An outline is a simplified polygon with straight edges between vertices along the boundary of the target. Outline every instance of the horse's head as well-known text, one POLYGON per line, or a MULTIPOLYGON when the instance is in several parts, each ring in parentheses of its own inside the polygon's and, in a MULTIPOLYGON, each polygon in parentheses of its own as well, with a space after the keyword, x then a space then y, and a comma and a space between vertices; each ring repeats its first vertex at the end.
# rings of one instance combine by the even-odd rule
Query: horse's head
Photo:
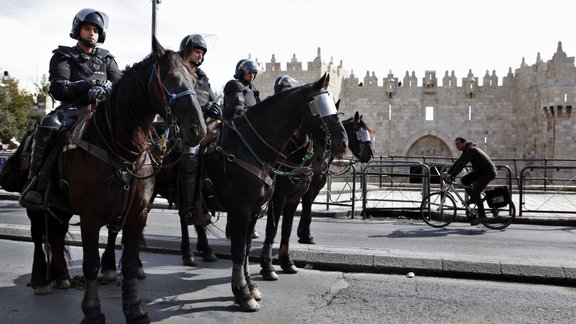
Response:
POLYGON ((302 124, 304 128, 314 141, 321 143, 330 145, 330 152, 335 155, 341 155, 345 150, 347 146, 347 137, 346 132, 339 118, 335 104, 327 89, 329 82, 329 74, 323 74, 325 75, 316 82, 300 87, 295 91, 305 91, 306 98, 309 109, 305 109, 302 113, 302 124))
POLYGON ((154 37, 152 56, 156 58, 152 68, 149 85, 152 89, 151 94, 153 102, 158 102, 158 112, 168 123, 176 123, 179 127, 185 142, 189 145, 193 146, 197 145, 206 133, 206 127, 200 106, 196 98, 195 85, 195 79, 191 73, 191 69, 178 53, 169 50, 165 50, 154 37))
POLYGON ((357 110, 354 116, 344 121, 343 124, 348 135, 349 143, 349 148, 355 157, 362 163, 367 163, 373 156, 372 144, 370 134, 372 131, 366 124, 357 110))

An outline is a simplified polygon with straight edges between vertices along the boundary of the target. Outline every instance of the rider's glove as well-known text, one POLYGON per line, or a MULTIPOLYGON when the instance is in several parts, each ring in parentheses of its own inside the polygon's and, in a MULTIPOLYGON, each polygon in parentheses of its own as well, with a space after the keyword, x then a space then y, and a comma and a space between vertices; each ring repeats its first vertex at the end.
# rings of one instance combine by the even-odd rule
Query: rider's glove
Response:
POLYGON ((89 102, 94 103, 101 100, 105 99, 106 95, 106 91, 103 87, 99 86, 93 86, 88 92, 88 96, 89 102))
POLYGON ((111 81, 107 80, 96 80, 95 83, 96 86, 100 86, 105 89, 107 93, 108 92, 112 89, 112 85, 113 85, 111 81))
POLYGON ((204 110, 204 114, 206 118, 207 117, 214 119, 221 119, 221 112, 220 108, 216 102, 209 102, 206 106, 204 110))

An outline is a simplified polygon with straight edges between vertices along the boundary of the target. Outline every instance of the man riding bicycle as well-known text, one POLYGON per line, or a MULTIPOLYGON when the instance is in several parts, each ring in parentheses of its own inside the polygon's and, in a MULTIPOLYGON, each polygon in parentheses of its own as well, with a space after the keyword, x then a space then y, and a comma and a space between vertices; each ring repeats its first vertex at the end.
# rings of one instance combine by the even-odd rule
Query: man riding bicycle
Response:
POLYGON ((469 162, 472 166, 472 172, 468 173, 461 178, 461 182, 465 187, 470 199, 467 203, 473 203, 477 205, 478 217, 471 221, 471 225, 477 225, 481 222, 481 218, 486 218, 485 211, 481 197, 481 193, 486 187, 496 176, 496 168, 490 157, 474 143, 468 141, 461 137, 455 138, 455 145, 458 150, 463 152, 459 158, 448 171, 442 174, 442 179, 449 180, 456 177, 469 162))

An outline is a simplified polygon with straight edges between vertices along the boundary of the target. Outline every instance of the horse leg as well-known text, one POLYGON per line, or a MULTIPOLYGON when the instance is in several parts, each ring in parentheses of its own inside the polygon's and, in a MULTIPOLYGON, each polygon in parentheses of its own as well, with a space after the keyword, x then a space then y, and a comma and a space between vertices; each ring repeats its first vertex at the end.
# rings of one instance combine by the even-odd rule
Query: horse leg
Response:
POLYGON ((216 256, 208 242, 207 235, 206 227, 197 225, 194 225, 197 235, 198 239, 197 244, 197 250, 202 252, 203 260, 207 262, 214 262, 218 260, 217 256, 216 256))
POLYGON ((195 261, 194 255, 191 249, 190 244, 189 231, 185 213, 184 214, 179 213, 180 222, 181 230, 181 249, 182 261, 184 266, 189 266, 193 267, 198 265, 195 261))
POLYGON ((102 255, 101 264, 101 275, 102 283, 106 284, 110 282, 115 282, 117 279, 117 271, 116 264, 115 251, 116 239, 119 232, 108 229, 108 238, 107 242, 106 247, 102 255))
POLYGON ((31 223, 31 234, 34 245, 34 249, 32 270, 30 286, 34 289, 34 293, 40 295, 45 295, 52 292, 51 281, 48 277, 48 264, 46 260, 46 254, 44 253, 43 244, 46 229, 45 220, 45 213, 30 210, 26 210, 31 223))
POLYGON ((273 266, 272 255, 272 249, 275 237, 277 233, 278 226, 281 213, 281 208, 282 204, 273 199, 270 207, 269 204, 266 226, 266 230, 264 243, 262 247, 260 258, 261 273, 263 280, 272 281, 278 280, 278 277, 273 266))
POLYGON ((250 215, 244 215, 235 211, 228 212, 228 222, 227 226, 230 230, 232 264, 232 275, 231 286, 235 301, 243 311, 248 311, 253 312, 259 310, 259 305, 252 295, 245 276, 245 271, 244 267, 247 262, 248 256, 246 253, 247 236, 251 235, 249 223, 249 219, 250 215))
POLYGON ((140 267, 139 250, 139 246, 144 225, 136 224, 132 224, 132 226, 124 226, 122 239, 123 251, 121 260, 122 264, 122 294, 123 310, 125 317, 127 323, 151 323, 147 314, 143 309, 141 301, 137 293, 138 268, 140 267))
POLYGON ((249 229, 250 227, 249 234, 247 237, 246 252, 246 259, 244 263, 244 274, 251 294, 256 301, 260 301, 262 298, 262 294, 257 287, 256 283, 253 282, 249 268, 249 259, 251 247, 251 244, 253 236, 252 234, 254 230, 258 218, 254 217, 250 222, 249 229))
POLYGON ((302 244, 315 244, 312 237, 310 232, 311 218, 311 208, 314 198, 311 192, 312 188, 301 197, 302 209, 299 224, 297 230, 297 234, 299 238, 298 242, 302 244))
POLYGON ((289 274, 293 274, 297 273, 297 269, 294 264, 290 257, 289 250, 289 243, 291 234, 294 215, 296 210, 299 203, 298 202, 294 203, 287 203, 284 208, 282 226, 280 246, 278 254, 281 266, 283 272, 289 274))
POLYGON ((50 222, 49 229, 49 239, 52 252, 52 257, 50 261, 50 269, 54 282, 53 287, 57 289, 66 289, 70 287, 70 278, 66 262, 66 255, 65 237, 69 228, 69 221, 72 215, 70 214, 59 213, 59 219, 49 216, 48 222, 50 222))
POLYGON ((101 305, 98 293, 98 284, 97 279, 100 261, 98 247, 99 229, 98 224, 88 221, 95 218, 96 215, 89 215, 94 217, 89 217, 81 218, 81 226, 83 253, 83 271, 85 282, 85 286, 84 295, 81 303, 81 307, 84 314, 84 318, 82 322, 89 323, 105 323, 105 317, 101 310, 101 305))
MULTIPOLYGON (((117 281, 118 272, 117 271, 115 254, 116 244, 116 240, 119 232, 114 230, 108 229, 108 238, 105 250, 102 255, 101 264, 101 281, 103 285, 108 283, 117 281)), ((144 270, 142 262, 139 259, 139 264, 137 276, 138 279, 146 279, 146 274, 144 270)))

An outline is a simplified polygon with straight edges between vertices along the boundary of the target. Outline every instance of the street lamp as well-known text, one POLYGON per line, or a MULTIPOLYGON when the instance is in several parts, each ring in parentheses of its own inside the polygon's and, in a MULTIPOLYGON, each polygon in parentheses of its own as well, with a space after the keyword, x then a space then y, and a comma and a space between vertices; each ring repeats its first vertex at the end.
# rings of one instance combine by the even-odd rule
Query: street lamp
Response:
POLYGON ((156 17, 157 5, 161 3, 161 0, 152 0, 152 39, 155 37, 156 33, 156 17))

